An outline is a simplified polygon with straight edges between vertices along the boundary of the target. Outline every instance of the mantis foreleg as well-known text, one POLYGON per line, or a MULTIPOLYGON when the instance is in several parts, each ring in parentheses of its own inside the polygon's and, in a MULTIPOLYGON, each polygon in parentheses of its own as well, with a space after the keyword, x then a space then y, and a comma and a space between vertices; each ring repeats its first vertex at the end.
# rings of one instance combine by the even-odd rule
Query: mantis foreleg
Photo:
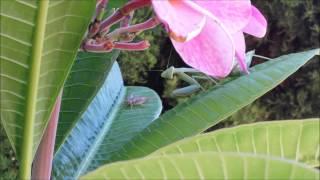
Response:
POLYGON ((194 84, 192 85, 186 86, 188 87, 179 88, 175 90, 171 93, 171 96, 176 97, 188 96, 191 95, 201 89, 201 86, 197 85, 198 84, 194 84))

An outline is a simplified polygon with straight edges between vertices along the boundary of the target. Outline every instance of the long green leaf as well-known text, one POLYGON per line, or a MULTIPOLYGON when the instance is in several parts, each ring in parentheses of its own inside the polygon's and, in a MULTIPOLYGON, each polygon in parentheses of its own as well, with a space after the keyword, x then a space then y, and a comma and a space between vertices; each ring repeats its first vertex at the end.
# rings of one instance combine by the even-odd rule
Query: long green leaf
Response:
POLYGON ((82 1, 74 0, 28 1, 17 0, 1 1, 1 32, 0 36, 1 44, 1 121, 5 129, 21 163, 22 174, 24 174, 27 179, 30 169, 25 166, 30 166, 35 152, 47 123, 57 96, 67 76, 84 33, 89 23, 95 4, 95 0, 82 1))
POLYGON ((291 120, 283 121, 263 122, 257 123, 219 130, 211 133, 207 133, 180 141, 156 151, 153 155, 181 154, 185 153, 210 151, 217 152, 239 152, 257 154, 262 154, 284 158, 302 162, 314 167, 320 165, 320 140, 319 131, 320 123, 319 119, 310 119, 306 120, 291 120))
POLYGON ((286 55, 256 66, 251 69, 250 75, 241 76, 221 85, 200 94, 179 105, 161 116, 140 133, 119 152, 118 152, 111 158, 115 161, 145 156, 162 147, 178 140, 198 134, 231 115, 238 110, 252 102, 279 84, 318 53, 319 55, 319 49, 298 53, 286 55))
POLYGON ((102 87, 81 118, 77 123, 64 143, 57 152, 54 158, 53 177, 56 179, 62 179, 67 178, 74 179, 78 177, 89 170, 94 169, 107 162, 111 153, 117 151, 122 148, 122 145, 130 141, 133 136, 144 128, 159 116, 162 108, 160 99, 156 93, 149 88, 141 87, 124 87, 119 67, 117 63, 115 63, 102 87), (128 105, 127 100, 129 96, 140 97, 144 97, 147 99, 140 105, 128 105))
POLYGON ((59 149, 61 145, 86 109, 103 84, 116 58, 118 57, 119 51, 113 51, 112 53, 100 54, 95 53, 79 52, 76 59, 75 63, 73 65, 63 90, 62 105, 60 113, 60 117, 57 132, 55 147, 55 152, 59 149))
POLYGON ((320 174, 317 170, 308 167, 303 164, 299 164, 295 162, 263 156, 256 156, 239 153, 221 153, 204 152, 200 153, 188 153, 181 155, 153 156, 136 160, 126 161, 103 166, 98 169, 87 174, 80 179, 318 179, 320 174))

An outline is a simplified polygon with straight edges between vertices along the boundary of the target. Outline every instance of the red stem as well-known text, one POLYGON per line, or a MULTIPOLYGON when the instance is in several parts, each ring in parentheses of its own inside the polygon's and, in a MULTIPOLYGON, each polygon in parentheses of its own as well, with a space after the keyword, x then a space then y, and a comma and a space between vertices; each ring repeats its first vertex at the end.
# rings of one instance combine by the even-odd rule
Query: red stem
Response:
POLYGON ((126 15, 122 21, 120 21, 120 27, 128 27, 130 24, 132 20, 134 13, 134 11, 131 11, 127 16, 126 15))
POLYGON ((108 3, 108 0, 101 0, 97 2, 96 10, 95 14, 96 13, 94 18, 100 20, 99 17, 100 19, 101 14, 106 7, 108 3))
POLYGON ((36 154, 33 162, 32 173, 32 179, 46 180, 50 180, 52 165, 55 141, 57 126, 58 122, 61 103, 62 92, 62 90, 57 98, 57 99, 47 127, 41 141, 36 154))
POLYGON ((127 33, 132 33, 136 32, 143 31, 155 28, 161 22, 155 17, 153 17, 144 22, 137 24, 125 27, 121 27, 108 34, 107 36, 113 39, 114 39, 120 35, 120 34, 127 33))
POLYGON ((138 42, 128 42, 130 43, 124 42, 114 42, 114 49, 124 50, 127 51, 142 51, 148 49, 150 46, 149 42, 145 40, 138 42))

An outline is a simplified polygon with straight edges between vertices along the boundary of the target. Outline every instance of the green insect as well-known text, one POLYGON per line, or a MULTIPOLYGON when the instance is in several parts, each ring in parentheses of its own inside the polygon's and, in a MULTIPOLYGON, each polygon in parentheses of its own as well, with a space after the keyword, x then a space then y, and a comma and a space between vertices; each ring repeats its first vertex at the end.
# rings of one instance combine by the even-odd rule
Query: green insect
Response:
POLYGON ((175 97, 188 96, 200 90, 205 90, 197 80, 198 79, 212 80, 216 85, 218 83, 212 78, 204 74, 199 71, 192 68, 175 68, 172 66, 167 69, 161 73, 161 77, 165 78, 166 79, 173 79, 175 75, 178 79, 179 79, 189 84, 188 86, 181 88, 175 89, 171 94, 172 97, 175 97))
MULTIPOLYGON (((172 66, 171 66, 161 73, 161 77, 163 78, 172 80, 175 76, 179 79, 189 84, 188 86, 176 89, 171 92, 171 96, 174 97, 180 97, 189 96, 199 91, 200 90, 204 90, 204 89, 201 85, 198 80, 209 80, 215 84, 215 85, 219 85, 219 80, 217 80, 199 71, 192 68, 176 68, 172 66)), ((270 58, 258 55, 255 55, 255 51, 254 50, 246 53, 246 62, 248 67, 250 66, 252 61, 253 57, 257 57, 263 59, 270 60, 270 58)), ((231 76, 237 76, 241 73, 239 65, 236 63, 232 71, 231 76)))

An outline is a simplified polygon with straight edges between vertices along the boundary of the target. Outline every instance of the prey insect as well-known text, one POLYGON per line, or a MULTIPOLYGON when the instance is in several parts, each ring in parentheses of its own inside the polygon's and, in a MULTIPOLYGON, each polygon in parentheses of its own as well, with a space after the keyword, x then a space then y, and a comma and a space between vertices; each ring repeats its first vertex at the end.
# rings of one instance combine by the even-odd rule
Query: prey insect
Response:
POLYGON ((130 108, 134 107, 132 106, 137 106, 145 104, 147 102, 148 98, 143 96, 138 96, 131 94, 127 97, 126 101, 126 105, 131 107, 130 108))

